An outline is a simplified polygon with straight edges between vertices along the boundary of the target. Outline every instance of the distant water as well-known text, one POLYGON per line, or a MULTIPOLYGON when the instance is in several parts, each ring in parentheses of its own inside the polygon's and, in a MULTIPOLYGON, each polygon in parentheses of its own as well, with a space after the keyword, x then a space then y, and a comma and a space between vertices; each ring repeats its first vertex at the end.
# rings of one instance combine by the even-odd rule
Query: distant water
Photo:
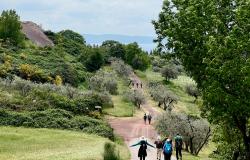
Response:
POLYGON ((96 45, 101 45, 103 41, 108 40, 112 40, 119 41, 121 43, 126 44, 130 43, 137 42, 140 47, 144 50, 149 52, 149 51, 153 50, 156 46, 153 42, 154 37, 148 36, 135 36, 119 35, 107 34, 101 35, 83 34, 84 37, 87 43, 87 44, 96 45))

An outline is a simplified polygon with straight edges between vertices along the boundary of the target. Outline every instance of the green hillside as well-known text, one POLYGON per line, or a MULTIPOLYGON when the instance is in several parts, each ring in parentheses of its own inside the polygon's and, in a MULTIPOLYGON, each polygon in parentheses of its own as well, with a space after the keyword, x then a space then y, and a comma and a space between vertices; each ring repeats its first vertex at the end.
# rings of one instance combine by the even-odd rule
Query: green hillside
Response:
MULTIPOLYGON (((0 143, 1 141, 0 150, 0 160, 35 160, 33 159, 41 160, 56 160, 54 159, 67 160, 71 159, 80 160, 102 160, 102 155, 104 151, 104 145, 106 142, 110 142, 110 140, 96 136, 92 135, 84 134, 79 132, 75 132, 63 130, 39 129, 33 129, 9 127, 0 127, 0 143)), ((124 158, 124 160, 128 159, 128 154, 125 154, 125 152, 121 152, 121 154, 124 158)), ((119 145, 119 149, 126 151, 126 147, 119 145)))

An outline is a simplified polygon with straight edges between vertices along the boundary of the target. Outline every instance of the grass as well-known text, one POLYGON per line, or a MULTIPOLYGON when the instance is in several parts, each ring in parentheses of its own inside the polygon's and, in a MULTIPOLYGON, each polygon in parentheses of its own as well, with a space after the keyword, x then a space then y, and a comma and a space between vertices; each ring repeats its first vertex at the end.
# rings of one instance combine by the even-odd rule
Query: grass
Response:
MULTIPOLYGON (((40 129, 14 128, 16 127, 0 127, 0 160, 57 160, 102 160, 103 149, 105 142, 109 142, 109 140, 104 138, 99 137, 94 135, 90 135, 79 132, 75 132, 62 130, 40 129)), ((119 144, 118 147, 120 151, 121 156, 124 157, 124 160, 129 160, 128 149, 123 144, 119 144)))
MULTIPOLYGON (((134 108, 135 108, 132 102, 128 102, 123 99, 123 93, 128 90, 129 90, 129 88, 126 81, 120 77, 118 76, 116 76, 116 78, 118 85, 118 94, 116 95, 112 95, 112 99, 114 106, 113 108, 106 108, 102 111, 106 114, 117 117, 131 117, 133 116, 134 108)), ((112 68, 107 66, 103 68, 105 69, 104 70, 112 72, 112 68)))
POLYGON ((123 100, 123 98, 119 95, 117 96, 112 96, 112 100, 114 104, 114 107, 112 108, 106 108, 102 111, 105 113, 112 116, 119 117, 131 117, 133 116, 133 112, 134 106, 131 102, 127 102, 123 100))

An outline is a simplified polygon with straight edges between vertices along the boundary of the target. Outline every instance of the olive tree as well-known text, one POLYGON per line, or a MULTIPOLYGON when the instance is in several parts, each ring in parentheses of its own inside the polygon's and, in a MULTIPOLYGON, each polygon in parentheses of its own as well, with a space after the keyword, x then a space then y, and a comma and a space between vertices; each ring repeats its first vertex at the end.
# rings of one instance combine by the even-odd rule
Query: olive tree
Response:
POLYGON ((154 84, 156 85, 152 85, 148 86, 150 87, 150 93, 154 100, 158 102, 158 106, 161 107, 162 103, 164 105, 163 108, 165 110, 172 111, 173 107, 174 107, 174 103, 177 103, 178 99, 177 95, 175 95, 172 91, 168 90, 165 86, 158 84, 154 84))
POLYGON ((166 112, 165 114, 161 115, 158 119, 156 123, 156 127, 157 131, 163 135, 169 136, 173 136, 177 134, 178 133, 182 135, 185 146, 186 151, 188 151, 192 154, 194 155, 198 155, 200 151, 207 143, 211 135, 211 130, 208 122, 205 120, 198 117, 193 116, 184 114, 185 113, 180 113, 166 112))

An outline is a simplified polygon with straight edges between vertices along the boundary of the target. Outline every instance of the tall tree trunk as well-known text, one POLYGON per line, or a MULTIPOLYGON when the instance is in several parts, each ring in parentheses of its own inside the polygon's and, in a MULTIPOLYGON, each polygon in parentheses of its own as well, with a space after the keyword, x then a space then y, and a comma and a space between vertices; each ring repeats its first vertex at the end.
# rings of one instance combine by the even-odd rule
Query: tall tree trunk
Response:
POLYGON ((200 144, 196 152, 195 151, 195 155, 198 155, 200 151, 208 141, 208 140, 211 135, 211 129, 209 126, 209 129, 204 140, 202 144, 200 144))
POLYGON ((193 154, 194 154, 193 142, 193 138, 195 137, 190 137, 189 142, 190 140, 190 153, 193 154))

